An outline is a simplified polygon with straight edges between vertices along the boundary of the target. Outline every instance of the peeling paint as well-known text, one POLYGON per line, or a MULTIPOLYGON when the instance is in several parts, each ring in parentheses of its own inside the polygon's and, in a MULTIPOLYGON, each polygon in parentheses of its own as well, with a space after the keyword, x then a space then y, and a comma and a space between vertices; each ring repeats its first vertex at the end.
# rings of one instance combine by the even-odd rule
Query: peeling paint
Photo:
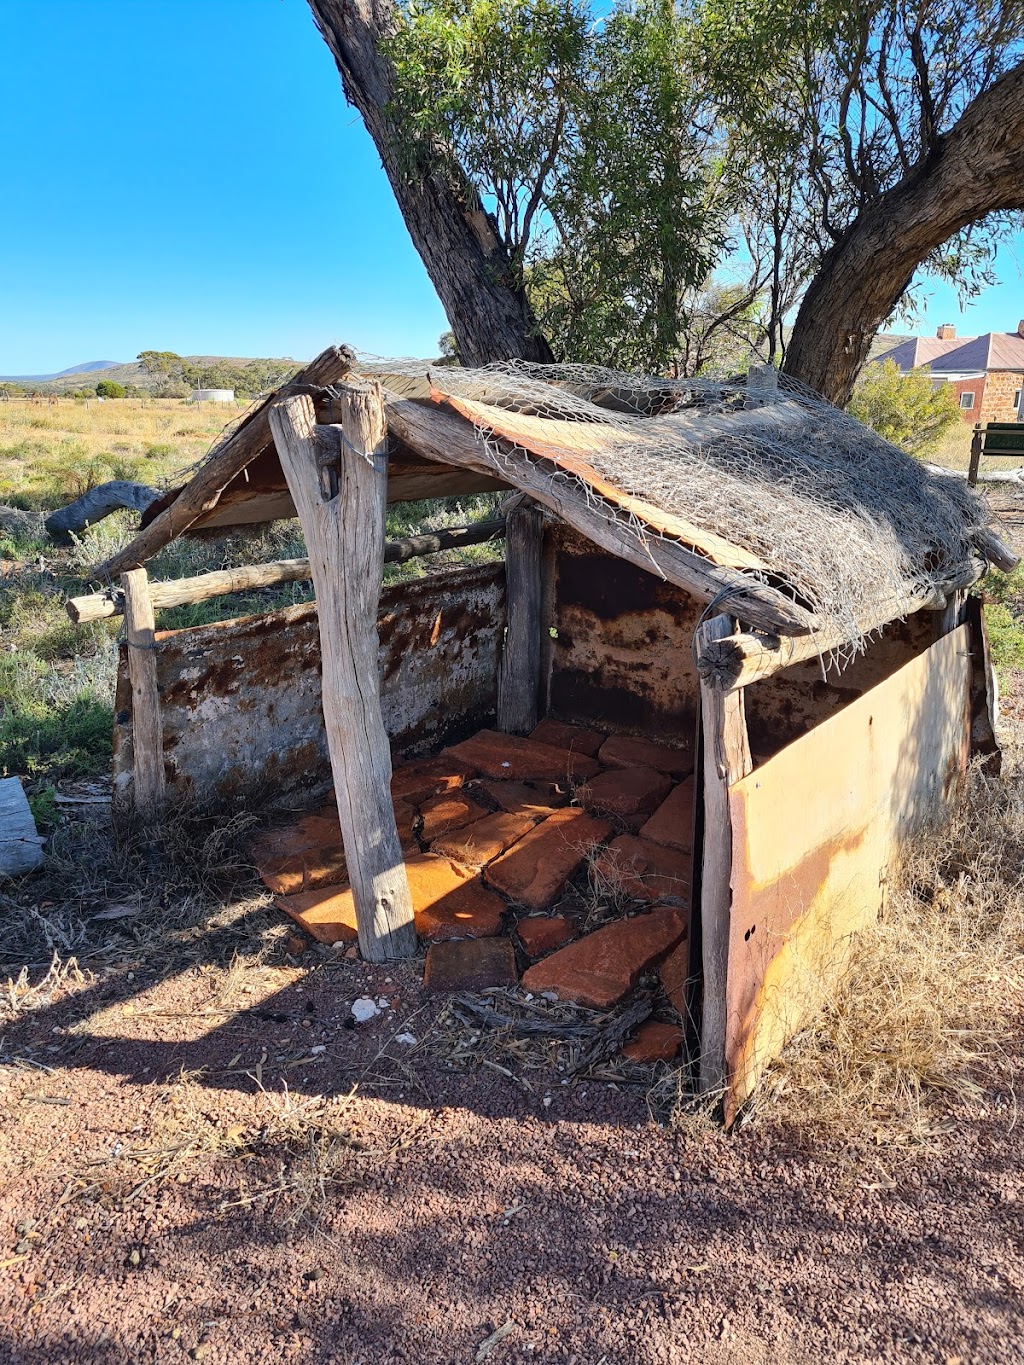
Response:
MULTIPOLYGON (((319 632, 315 604, 179 631, 158 633, 157 663, 166 776, 171 794, 188 792, 199 799, 242 800, 250 791, 281 796, 325 789, 332 780, 321 707, 319 632)), ((383 589, 378 616, 382 710, 395 753, 404 756, 423 752, 489 723, 495 713, 498 648, 504 628, 504 565, 494 564, 454 570, 383 589)), ((124 796, 131 784, 131 693, 123 648, 115 703, 114 760, 115 788, 124 796)))
POLYGON ((648 735, 665 741, 692 744, 700 689, 690 647, 702 605, 678 588, 599 549, 567 527, 551 526, 546 534, 543 634, 547 669, 548 714, 556 718, 589 724, 610 732, 648 735))

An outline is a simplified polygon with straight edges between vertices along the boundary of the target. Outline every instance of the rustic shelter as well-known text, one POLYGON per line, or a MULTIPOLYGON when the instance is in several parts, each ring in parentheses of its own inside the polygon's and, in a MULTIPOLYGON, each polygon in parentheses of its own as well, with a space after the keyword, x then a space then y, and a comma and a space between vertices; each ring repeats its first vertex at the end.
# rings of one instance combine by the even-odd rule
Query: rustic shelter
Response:
MULTIPOLYGON (((967 590, 988 568, 1016 562, 988 524, 983 504, 959 481, 935 476, 850 418, 756 366, 745 379, 665 381, 576 366, 501 365, 481 370, 362 364, 337 347, 324 353, 224 439, 186 483, 149 509, 137 540, 96 571, 107 590, 68 604, 76 620, 124 612, 127 626, 115 725, 115 788, 147 813, 177 793, 232 801, 271 788, 294 805, 321 797, 333 779, 343 849, 336 851, 364 957, 406 956, 428 932, 417 901, 426 863, 447 849, 506 917, 550 908, 584 864, 620 868, 620 902, 649 910, 612 928, 647 937, 662 904, 681 928, 650 951, 652 963, 685 936, 701 1090, 724 1092, 731 1117, 789 1036, 805 1023, 854 949, 856 931, 878 913, 899 842, 938 811, 974 751, 994 755, 993 694, 982 615, 967 590), (149 584, 143 564, 175 535, 299 515, 310 558, 149 584), (189 630, 156 633, 154 610, 232 590, 312 577, 316 603, 189 630), (386 503, 503 491, 498 520, 386 544, 386 503), (425 821, 444 792, 478 781, 506 816, 503 837, 468 840, 424 851, 425 821), (503 537, 505 559, 380 588, 383 561, 503 537)), ((470 914, 448 917, 442 937, 474 932, 470 914)), ((564 949, 578 966, 585 937, 564 949)), ((326 895, 300 876, 299 895, 326 895)))

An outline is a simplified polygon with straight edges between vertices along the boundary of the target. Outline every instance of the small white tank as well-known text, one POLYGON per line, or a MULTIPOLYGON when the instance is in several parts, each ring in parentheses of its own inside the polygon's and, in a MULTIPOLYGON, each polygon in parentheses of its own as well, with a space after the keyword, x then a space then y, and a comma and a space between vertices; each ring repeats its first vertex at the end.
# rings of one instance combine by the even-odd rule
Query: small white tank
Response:
POLYGON ((227 403, 235 401, 235 393, 233 389, 197 389, 192 391, 189 401, 196 403, 204 401, 227 403))

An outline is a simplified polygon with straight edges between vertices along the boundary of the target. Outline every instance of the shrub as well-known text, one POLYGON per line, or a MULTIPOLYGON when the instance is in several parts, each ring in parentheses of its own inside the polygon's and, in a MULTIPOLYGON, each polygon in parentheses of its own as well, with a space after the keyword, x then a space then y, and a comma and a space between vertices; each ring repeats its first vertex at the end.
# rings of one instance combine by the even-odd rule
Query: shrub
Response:
POLYGON ((928 367, 903 374, 893 360, 867 366, 862 373, 849 404, 849 413, 891 442, 917 456, 931 450, 949 429, 961 423, 961 412, 952 388, 944 383, 934 387, 928 367))
POLYGON ((96 386, 96 393, 98 397, 111 398, 123 398, 127 395, 125 387, 116 381, 105 379, 98 382, 96 386))

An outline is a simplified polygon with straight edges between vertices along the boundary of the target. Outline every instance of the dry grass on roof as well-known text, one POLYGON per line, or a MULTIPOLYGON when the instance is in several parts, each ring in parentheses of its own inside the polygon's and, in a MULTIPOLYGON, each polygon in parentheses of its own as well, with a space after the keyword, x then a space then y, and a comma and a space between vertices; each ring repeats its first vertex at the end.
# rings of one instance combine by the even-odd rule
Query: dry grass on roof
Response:
MULTIPOLYGON (((983 502, 959 480, 938 476, 849 416, 784 379, 779 390, 749 390, 743 381, 706 379, 671 381, 576 365, 542 366, 513 363, 476 370, 449 368, 432 371, 433 387, 445 395, 488 405, 494 411, 475 420, 497 453, 510 441, 522 452, 538 446, 538 425, 545 431, 544 454, 556 459, 559 446, 627 494, 709 530, 759 559, 828 625, 853 642, 863 643, 863 621, 896 615, 908 595, 927 590, 971 560, 973 535, 989 521, 983 502), (585 424, 596 427, 593 441, 580 434, 585 424)), ((652 531, 635 517, 633 531, 641 540, 652 531)))

